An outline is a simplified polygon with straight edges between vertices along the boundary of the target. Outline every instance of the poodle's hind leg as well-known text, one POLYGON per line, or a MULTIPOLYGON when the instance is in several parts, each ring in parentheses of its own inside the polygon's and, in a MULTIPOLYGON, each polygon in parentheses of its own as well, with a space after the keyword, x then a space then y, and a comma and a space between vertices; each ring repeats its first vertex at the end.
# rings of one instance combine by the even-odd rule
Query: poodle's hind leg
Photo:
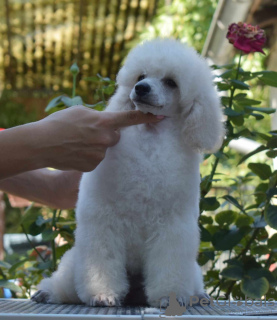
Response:
POLYGON ((62 258, 59 266, 57 271, 53 273, 51 277, 43 279, 38 287, 39 290, 30 298, 34 301, 42 303, 82 303, 78 296, 75 289, 74 284, 74 265, 76 258, 76 252, 75 248, 73 248, 66 252, 62 258))
POLYGON ((100 217, 101 221, 97 221, 99 217, 95 217, 94 221, 78 221, 78 226, 76 232, 76 248, 78 248, 77 257, 78 265, 75 269, 75 285, 78 295, 83 302, 91 306, 119 306, 127 293, 129 288, 126 269, 126 264, 125 241, 124 236, 117 224, 112 225, 108 222, 108 218, 104 219, 100 217))

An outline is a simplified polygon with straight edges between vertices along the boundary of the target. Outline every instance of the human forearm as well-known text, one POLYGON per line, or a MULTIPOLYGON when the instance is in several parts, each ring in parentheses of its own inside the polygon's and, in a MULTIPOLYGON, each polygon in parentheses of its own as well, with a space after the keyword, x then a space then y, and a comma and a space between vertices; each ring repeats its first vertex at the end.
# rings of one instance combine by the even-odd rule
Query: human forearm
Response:
POLYGON ((46 165, 44 158, 41 156, 43 155, 38 128, 36 123, 31 123, 29 124, 20 126, 3 131, 1 131, 0 136, 0 148, 1 152, 0 161, 0 180, 26 171, 33 170, 45 167, 46 165))
POLYGON ((23 173, 0 181, 0 189, 8 193, 33 201, 46 205, 53 208, 67 209, 75 207, 77 199, 79 185, 79 181, 81 177, 81 173, 76 171, 61 171, 57 170, 53 171, 45 168, 45 169, 36 170, 23 173))

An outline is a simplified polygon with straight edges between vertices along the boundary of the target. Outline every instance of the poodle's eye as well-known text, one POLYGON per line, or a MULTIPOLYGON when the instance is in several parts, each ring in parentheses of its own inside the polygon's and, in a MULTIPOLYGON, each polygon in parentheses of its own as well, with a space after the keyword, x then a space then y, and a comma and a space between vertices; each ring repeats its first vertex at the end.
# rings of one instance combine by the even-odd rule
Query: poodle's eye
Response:
POLYGON ((145 75, 143 74, 138 77, 138 81, 140 81, 144 79, 145 79, 145 75))
POLYGON ((177 86, 177 85, 174 80, 168 78, 164 80, 164 83, 168 86, 172 88, 176 88, 177 86))

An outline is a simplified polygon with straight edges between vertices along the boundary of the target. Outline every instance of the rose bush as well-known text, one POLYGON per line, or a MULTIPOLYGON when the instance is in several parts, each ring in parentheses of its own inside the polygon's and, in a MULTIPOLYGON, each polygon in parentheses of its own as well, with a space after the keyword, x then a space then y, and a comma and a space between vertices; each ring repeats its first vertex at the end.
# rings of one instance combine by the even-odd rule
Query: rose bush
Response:
POLYGON ((228 146, 231 141, 240 137, 246 137, 260 142, 261 146, 241 159, 238 165, 242 164, 252 156, 262 151, 266 152, 268 159, 277 156, 277 140, 276 131, 265 134, 252 129, 245 125, 250 117, 258 121, 264 120, 264 114, 275 113, 274 109, 259 106, 261 101, 254 99, 249 93, 254 80, 262 85, 268 85, 277 87, 277 73, 268 71, 255 72, 245 71, 241 68, 241 60, 243 53, 258 52, 264 53, 262 49, 265 43, 265 35, 262 29, 244 23, 232 24, 228 28, 227 38, 240 52, 238 65, 218 66, 212 66, 219 71, 224 70, 217 78, 216 85, 223 94, 221 99, 226 119, 227 134, 220 152, 214 155, 215 159, 210 174, 202 178, 202 191, 200 225, 202 233, 202 241, 199 258, 200 265, 211 264, 205 276, 206 287, 214 298, 222 296, 227 299, 230 295, 234 298, 260 298, 265 295, 269 298, 277 299, 277 271, 274 265, 277 259, 277 236, 268 234, 269 226, 277 231, 277 207, 274 199, 277 194, 277 171, 273 171, 271 164, 252 162, 248 163, 248 171, 244 176, 232 177, 232 183, 224 185, 226 191, 223 194, 211 197, 212 187, 221 180, 219 175, 215 180, 215 176, 219 162, 225 163, 230 155, 228 146), (227 257, 223 264, 223 270, 215 267, 223 253, 227 257), (212 210, 217 210, 215 216, 207 213, 212 210), (228 209, 223 209, 229 204, 228 209))

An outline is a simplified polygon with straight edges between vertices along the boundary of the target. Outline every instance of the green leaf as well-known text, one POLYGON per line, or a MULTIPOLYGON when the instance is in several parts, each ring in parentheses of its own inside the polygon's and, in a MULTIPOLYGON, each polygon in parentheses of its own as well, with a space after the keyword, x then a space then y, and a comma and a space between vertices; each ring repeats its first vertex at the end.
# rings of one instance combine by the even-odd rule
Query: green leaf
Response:
POLYGON ((201 241, 206 242, 210 242, 212 237, 209 231, 202 226, 200 224, 201 237, 201 241))
MULTIPOLYGON (((243 106, 248 106, 257 105, 261 104, 261 101, 245 98, 244 97, 240 99, 236 98, 236 97, 240 95, 237 95, 234 99, 235 99, 237 104, 243 106)), ((270 108, 260 108, 263 109, 272 109, 270 108)))
POLYGON ((230 119, 233 125, 234 124, 236 126, 242 126, 244 123, 244 117, 242 114, 241 116, 235 117, 231 117, 230 119))
POLYGON ((267 147, 270 148, 277 148, 277 136, 274 136, 270 138, 267 143, 267 147))
POLYGON ((27 227, 31 224, 36 221, 39 216, 41 216, 40 209, 36 208, 37 207, 33 207, 29 209, 28 209, 26 213, 23 216, 21 220, 21 224, 24 224, 25 227, 27 227))
POLYGON ((75 105, 82 105, 83 103, 83 101, 81 97, 79 96, 75 96, 74 98, 70 98, 66 96, 63 96, 61 99, 61 100, 67 107, 71 107, 75 105))
POLYGON ((216 214, 215 219, 216 222, 221 226, 225 225, 229 225, 233 223, 236 220, 237 214, 236 212, 229 210, 225 211, 222 211, 216 214))
POLYGON ((262 145, 263 146, 259 146, 258 148, 251 152, 241 158, 238 164, 238 165, 240 164, 252 156, 267 149, 266 147, 262 145))
POLYGON ((223 198, 233 205, 239 209, 244 212, 244 209, 243 208, 235 198, 229 195, 225 195, 224 197, 223 195, 223 198))
POLYGON ((62 97, 65 97, 62 95, 57 97, 56 97, 49 102, 45 109, 45 112, 47 112, 51 110, 51 109, 56 107, 62 104, 61 101, 62 97))
POLYGON ((231 70, 233 69, 229 70, 228 70, 223 73, 222 74, 217 77, 219 77, 223 79, 231 79, 235 77, 235 70, 231 70))
POLYGON ((208 211, 213 211, 217 209, 220 205, 221 204, 217 201, 216 197, 204 197, 206 198, 202 198, 200 202, 200 210, 203 211, 203 210, 208 211))
POLYGON ((102 101, 101 101, 97 102, 98 103, 92 105, 88 104, 84 104, 87 106, 85 107, 93 108, 98 110, 102 110, 105 106, 105 103, 102 101))
POLYGON ((277 150, 270 150, 266 152, 266 155, 271 158, 273 158, 277 157, 277 150))
POLYGON ((256 73, 251 72, 247 71, 240 71, 239 73, 240 77, 244 80, 242 81, 246 81, 257 78, 258 76, 258 74, 256 73))
POLYGON ((268 238, 268 233, 265 228, 264 228, 260 229, 260 230, 257 236, 257 240, 260 241, 266 241, 268 238))
POLYGON ((277 72, 271 71, 264 71, 255 73, 262 76, 259 76, 259 80, 260 80, 265 84, 273 87, 277 87, 277 72))
POLYGON ((248 227, 247 229, 241 228, 242 229, 237 229, 229 230, 223 229, 218 231, 213 235, 212 239, 212 243, 214 246, 216 250, 222 250, 222 251, 226 250, 230 250, 240 242, 245 235, 245 234, 249 232, 249 231, 248 227))
POLYGON ((265 219, 268 225, 273 228, 277 230, 277 206, 271 205, 270 204, 265 212, 265 219))
POLYGON ((248 166, 249 169, 257 175, 263 180, 269 179, 272 173, 270 166, 266 164, 260 163, 249 163, 248 166))
POLYGON ((239 102, 243 100, 247 97, 247 94, 243 93, 238 93, 240 94, 235 95, 233 99, 234 100, 238 103, 239 102))
POLYGON ((112 85, 107 86, 103 87, 103 90, 105 94, 110 95, 114 93, 115 89, 116 88, 112 85))
POLYGON ((246 113, 242 111, 243 112, 238 112, 230 108, 225 108, 224 110, 224 114, 229 117, 237 117, 242 115, 246 113))
POLYGON ((249 90, 250 86, 243 82, 238 80, 232 80, 230 81, 231 83, 234 87, 234 88, 242 90, 249 90))
POLYGON ((251 250, 252 255, 253 254, 264 255, 269 253, 269 249, 267 245, 256 245, 258 246, 254 246, 251 250))
POLYGON ((231 89, 231 85, 226 83, 217 82, 216 84, 219 91, 225 91, 231 89))
POLYGON ((198 263, 202 266, 206 264, 209 260, 214 260, 215 255, 214 252, 215 251, 202 251, 204 252, 200 252, 198 258, 198 263))
POLYGON ((67 242, 67 244, 60 246, 56 248, 56 258, 59 259, 63 256, 65 252, 71 248, 71 247, 67 242))
POLYGON ((41 233, 42 233, 46 226, 44 225, 46 224, 44 224, 40 226, 37 225, 35 220, 35 222, 32 223, 27 230, 27 233, 33 236, 35 236, 41 233))
POLYGON ((264 277, 256 279, 243 279, 241 283, 241 289, 244 294, 251 298, 258 299, 260 298, 268 292, 269 286, 268 280, 264 277))
POLYGON ((5 269, 10 269, 11 267, 12 266, 8 263, 4 261, 0 261, 0 267, 1 267, 5 269))
POLYGON ((0 287, 3 288, 9 289, 14 292, 22 292, 21 288, 12 282, 8 280, 0 280, 0 287))
POLYGON ((262 114, 256 113, 249 113, 249 115, 255 117, 255 119, 259 121, 260 120, 264 119, 264 116, 262 114))
POLYGON ((211 216, 207 216, 203 214, 201 214, 199 218, 200 223, 203 224, 212 224, 213 222, 213 218, 211 216))
POLYGON ((240 214, 240 215, 237 216, 236 223, 235 221, 236 226, 240 228, 241 227, 248 226, 254 222, 254 219, 252 217, 240 214))
POLYGON ((53 231, 52 229, 49 229, 45 230, 42 234, 42 239, 45 241, 50 241, 55 239, 59 233, 58 231, 53 231))
POLYGON ((274 249, 276 249, 277 247, 277 234, 275 234, 270 238, 268 240, 268 247, 274 249))
POLYGON ((226 278, 228 279, 235 280, 241 280, 243 277, 243 268, 239 266, 233 265, 231 265, 226 268, 222 270, 221 275, 226 278))
POLYGON ((52 265, 52 261, 48 260, 50 261, 42 262, 40 262, 37 267, 39 270, 46 270, 51 269, 52 265))
POLYGON ((228 266, 235 265, 233 266, 238 266, 242 268, 243 266, 243 262, 240 260, 238 260, 235 258, 231 259, 229 259, 222 262, 229 264, 228 265, 228 266))
POLYGON ((93 82, 99 82, 99 77, 95 76, 90 76, 92 77, 87 77, 83 78, 83 80, 93 82))
POLYGON ((228 97, 223 96, 222 98, 221 96, 221 103, 225 106, 229 106, 230 100, 230 98, 228 97))
POLYGON ((11 274, 15 272, 17 268, 21 267, 24 263, 28 261, 27 257, 26 259, 21 260, 18 262, 12 265, 10 269, 9 268, 9 273, 11 273, 11 274))
POLYGON ((275 113, 276 109, 272 108, 265 108, 259 107, 261 108, 257 107, 245 106, 245 109, 251 111, 256 111, 268 114, 275 113))

